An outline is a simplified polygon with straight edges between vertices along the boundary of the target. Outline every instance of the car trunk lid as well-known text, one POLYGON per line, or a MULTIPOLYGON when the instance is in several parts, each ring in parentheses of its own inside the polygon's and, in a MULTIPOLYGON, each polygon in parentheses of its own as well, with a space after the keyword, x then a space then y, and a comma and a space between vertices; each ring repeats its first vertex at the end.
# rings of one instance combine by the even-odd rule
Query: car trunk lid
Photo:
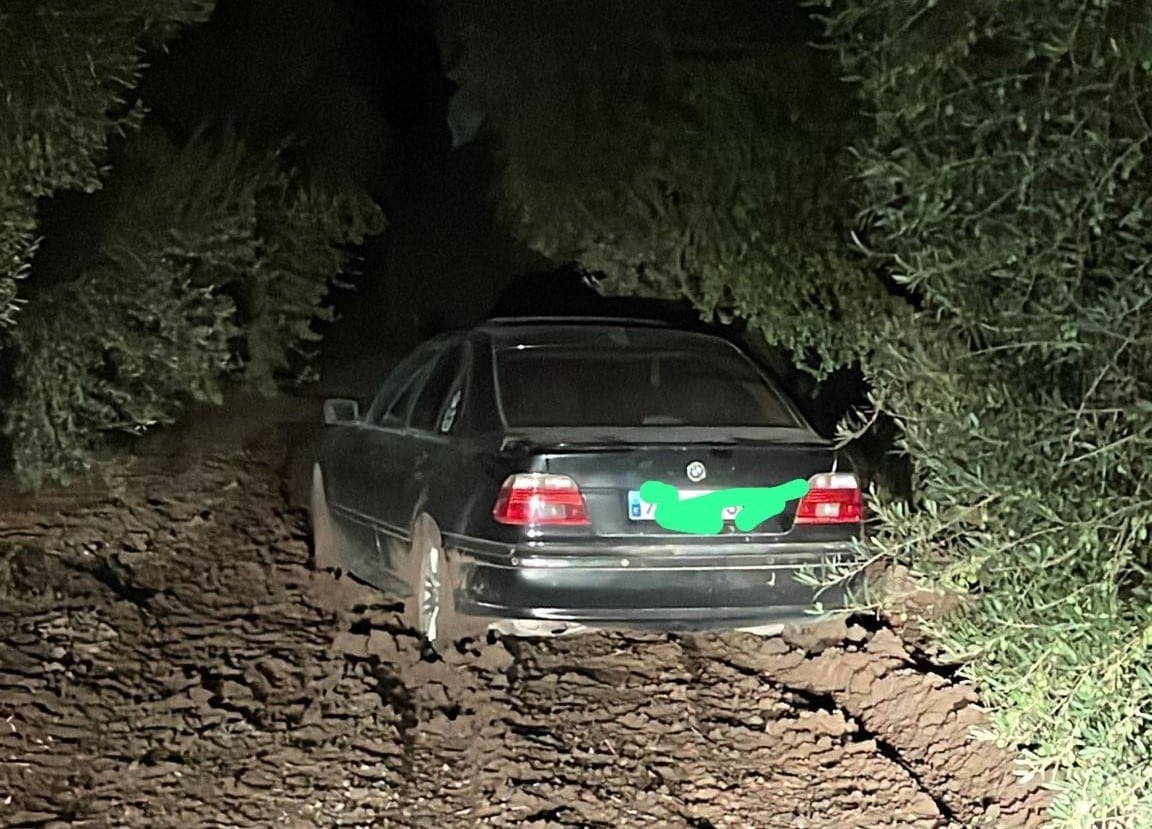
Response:
MULTIPOLYGON (((717 529, 668 529, 655 519, 658 507, 640 494, 646 484, 653 481, 675 487, 680 500, 719 492, 721 502, 749 495, 748 491, 808 481, 817 475, 835 470, 839 464, 833 445, 805 429, 768 427, 714 429, 702 427, 640 428, 607 431, 594 429, 534 430, 506 436, 504 443, 505 452, 534 454, 549 474, 569 476, 577 485, 587 505, 588 527, 582 532, 605 538, 639 538, 665 541, 715 537, 717 529)), ((743 530, 736 523, 737 509, 723 510, 719 534, 744 536, 759 541, 790 538, 799 498, 794 496, 783 503, 783 511, 743 530)))

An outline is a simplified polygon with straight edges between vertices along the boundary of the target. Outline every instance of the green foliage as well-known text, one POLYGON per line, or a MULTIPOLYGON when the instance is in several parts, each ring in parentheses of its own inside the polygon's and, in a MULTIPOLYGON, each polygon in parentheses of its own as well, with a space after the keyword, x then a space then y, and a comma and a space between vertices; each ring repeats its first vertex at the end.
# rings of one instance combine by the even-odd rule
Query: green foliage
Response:
POLYGON ((17 394, 11 405, 6 431, 12 434, 18 475, 31 486, 85 471, 109 432, 135 433, 172 420, 187 399, 218 400, 222 376, 238 373, 259 390, 272 391, 275 371, 286 364, 286 352, 302 339, 315 338, 309 328, 333 279, 350 261, 347 247, 382 229, 382 215, 365 196, 324 192, 284 173, 278 152, 255 156, 235 141, 201 139, 179 149, 154 132, 141 132, 104 195, 108 209, 97 263, 75 280, 52 286, 34 296, 13 335, 19 354, 16 370, 17 394))
POLYGON ((851 260, 843 236, 850 203, 838 133, 822 133, 823 117, 816 113, 790 114, 787 103, 763 96, 764 65, 752 60, 720 65, 686 63, 668 71, 675 81, 667 108, 634 117, 637 145, 619 150, 631 163, 628 175, 612 181, 596 180, 594 162, 578 176, 542 181, 510 177, 511 197, 536 232, 532 238, 544 252, 573 254, 586 269, 606 273, 612 292, 689 297, 700 309, 735 312, 762 330, 770 342, 790 350, 807 366, 822 373, 853 362, 871 342, 870 328, 877 321, 905 310, 851 260), (584 217, 580 224, 561 222, 562 214, 584 217))
POLYGON ((12 324, 18 304, 17 289, 36 248, 36 200, 63 188, 89 192, 99 189, 104 172, 101 157, 110 133, 136 126, 143 113, 125 100, 138 81, 143 48, 169 38, 180 25, 205 19, 215 3, 208 0, 6 0, 0 11, 0 152, 0 327, 12 324))
POLYGON ((24 483, 34 488, 87 470, 109 431, 137 432, 154 425, 171 421, 179 403, 188 398, 218 400, 217 376, 232 364, 228 336, 235 332, 229 299, 213 295, 210 288, 193 288, 183 267, 166 267, 149 256, 130 271, 104 266, 31 305, 16 333, 21 357, 17 371, 18 398, 12 402, 6 426, 13 439, 17 472, 24 483))
POLYGON ((898 418, 916 470, 916 511, 880 504, 882 549, 917 561, 922 573, 964 590, 978 586, 983 598, 965 615, 936 627, 936 635, 966 666, 993 712, 997 736, 1009 745, 1032 746, 1026 758, 1033 768, 1058 772, 1053 816, 1065 827, 1152 826, 1152 736, 1145 713, 1152 710, 1152 676, 1145 662, 1152 642, 1152 604, 1147 582, 1152 440, 1152 278, 1152 161, 1149 157, 1152 49, 1152 5, 1135 2, 920 3, 909 0, 843 0, 828 19, 829 30, 875 121, 874 134, 855 143, 866 211, 862 219, 868 252, 924 303, 915 325, 885 327, 869 368, 878 407, 898 418))
MULTIPOLYGON (((543 253, 609 273, 614 290, 690 296, 701 308, 737 310, 818 372, 859 359, 867 370, 876 410, 897 420, 915 471, 913 504, 875 501, 882 527, 876 551, 910 560, 924 576, 981 597, 966 614, 937 625, 935 633, 980 687, 1002 743, 1022 748, 1032 769, 1056 773, 1054 817, 1067 828, 1152 826, 1152 677, 1146 664, 1152 636, 1148 541, 1152 485, 1152 311, 1152 164, 1151 160, 1152 6, 1139 0, 950 0, 839 0, 824 20, 869 125, 851 117, 849 91, 812 50, 782 47, 736 61, 705 62, 664 49, 656 3, 644 4, 651 37, 641 39, 637 20, 606 10, 597 25, 559 24, 547 34, 560 66, 579 57, 573 41, 603 44, 607 62, 584 60, 579 72, 539 71, 532 47, 518 54, 515 69, 539 80, 528 100, 512 97, 513 62, 494 47, 470 51, 456 71, 467 93, 488 103, 508 154, 505 199, 522 236, 543 253), (879 275, 900 284, 911 302, 889 298, 879 275), (854 226, 861 256, 850 257, 845 242, 854 226)), ((489 20, 483 11, 456 11, 480 42, 489 20)))
POLYGON ((330 280, 345 271, 350 259, 347 246, 361 243, 365 237, 383 232, 383 215, 362 193, 330 192, 311 184, 299 183, 295 190, 275 192, 273 200, 263 205, 260 226, 266 243, 246 274, 236 274, 246 278, 245 329, 246 360, 245 378, 264 393, 274 392, 274 372, 288 366, 287 353, 299 343, 321 339, 311 327, 314 320, 332 321, 331 310, 322 304, 330 289, 330 280))
POLYGON ((455 10, 457 28, 473 34, 454 73, 469 99, 485 101, 498 128, 508 165, 502 183, 507 216, 522 239, 542 254, 606 274, 608 292, 691 298, 704 311, 736 312, 761 329, 769 341, 792 351, 803 366, 821 374, 854 361, 870 349, 875 320, 907 316, 907 308, 851 260, 846 241, 852 218, 853 192, 844 146, 860 127, 849 88, 837 80, 834 57, 803 45, 746 46, 742 33, 728 31, 737 47, 701 48, 694 33, 661 28, 680 6, 654 2, 624 7, 609 3, 590 21, 569 20, 581 10, 522 11, 519 17, 549 49, 537 48, 531 31, 516 34, 515 56, 502 47, 508 36, 494 37, 491 15, 474 3, 455 10), (514 83, 517 73, 535 78, 530 88, 514 83))

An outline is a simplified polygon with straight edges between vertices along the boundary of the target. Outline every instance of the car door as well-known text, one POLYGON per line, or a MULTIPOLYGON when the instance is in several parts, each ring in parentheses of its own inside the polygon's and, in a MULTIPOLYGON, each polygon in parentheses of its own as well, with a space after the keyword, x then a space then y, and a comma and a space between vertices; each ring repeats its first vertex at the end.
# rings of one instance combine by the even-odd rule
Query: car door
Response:
POLYGON ((336 436, 339 442, 329 454, 330 462, 325 470, 329 504, 340 512, 361 513, 366 505, 367 481, 365 477, 363 460, 366 456, 373 432, 370 427, 378 424, 383 414, 391 409, 397 398, 434 357, 434 352, 427 347, 420 347, 407 355, 391 370, 369 403, 367 410, 362 412, 358 423, 351 427, 342 428, 336 436))
MULTIPOLYGON (((418 513, 426 508, 425 502, 430 487, 442 486, 446 469, 458 474, 464 471, 459 465, 451 435, 461 403, 463 370, 467 346, 462 342, 452 346, 441 355, 432 369, 409 416, 408 431, 410 442, 412 473, 407 482, 401 500, 400 520, 413 521, 418 513)), ((441 520, 442 516, 432 515, 434 519, 441 520)))
POLYGON ((391 592, 400 586, 394 560, 396 545, 383 544, 382 539, 389 536, 404 541, 408 529, 390 521, 398 512, 397 499, 402 496, 405 481, 409 473, 409 451, 406 430, 408 413, 417 398, 430 369, 434 365, 442 346, 438 344, 420 350, 401 366, 405 373, 373 405, 360 424, 355 452, 343 465, 344 488, 341 493, 343 510, 354 525, 357 549, 353 554, 354 571, 367 581, 391 592))

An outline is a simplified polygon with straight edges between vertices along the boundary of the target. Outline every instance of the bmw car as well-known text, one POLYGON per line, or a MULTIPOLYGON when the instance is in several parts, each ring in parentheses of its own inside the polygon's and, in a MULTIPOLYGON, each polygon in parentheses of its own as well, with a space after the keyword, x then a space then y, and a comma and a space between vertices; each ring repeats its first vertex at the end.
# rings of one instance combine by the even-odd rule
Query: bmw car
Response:
POLYGON ((417 348, 393 369, 365 409, 349 398, 324 401, 326 429, 312 473, 311 506, 316 567, 347 572, 402 602, 410 624, 437 648, 492 628, 516 635, 554 635, 594 628, 652 628, 668 630, 756 629, 835 612, 846 605, 851 580, 821 579, 857 561, 862 525, 861 485, 848 459, 809 426, 779 385, 735 343, 719 335, 654 321, 619 319, 505 318, 435 337, 417 348))

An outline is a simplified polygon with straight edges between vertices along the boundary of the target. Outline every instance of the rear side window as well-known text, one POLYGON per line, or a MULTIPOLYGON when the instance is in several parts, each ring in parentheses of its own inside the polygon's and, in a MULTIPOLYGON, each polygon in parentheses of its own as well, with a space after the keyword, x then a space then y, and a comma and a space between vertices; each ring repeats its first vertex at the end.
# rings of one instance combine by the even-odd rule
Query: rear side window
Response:
POLYGON ((380 421, 381 425, 401 426, 405 423, 408 413, 423 385, 428 369, 426 367, 417 374, 412 379, 384 413, 380 421))
POLYGON ((501 350, 496 354, 498 393, 508 427, 538 426, 609 427, 667 426, 794 427, 799 425, 787 405, 745 356, 729 347, 647 349, 594 346, 543 346, 501 350))
POLYGON ((458 345, 450 350, 439 358, 421 392, 410 417, 410 427, 423 431, 434 431, 439 420, 438 416, 447 400, 448 395, 452 388, 459 371, 463 347, 458 345))
MULTIPOLYGON (((406 357, 391 370, 376 396, 369 413, 368 421, 379 425, 387 422, 389 413, 394 409, 398 396, 404 393, 409 395, 413 392, 410 388, 413 379, 419 376, 436 355, 436 351, 425 347, 421 347, 406 357)), ((407 402, 411 402, 410 395, 407 402)))

